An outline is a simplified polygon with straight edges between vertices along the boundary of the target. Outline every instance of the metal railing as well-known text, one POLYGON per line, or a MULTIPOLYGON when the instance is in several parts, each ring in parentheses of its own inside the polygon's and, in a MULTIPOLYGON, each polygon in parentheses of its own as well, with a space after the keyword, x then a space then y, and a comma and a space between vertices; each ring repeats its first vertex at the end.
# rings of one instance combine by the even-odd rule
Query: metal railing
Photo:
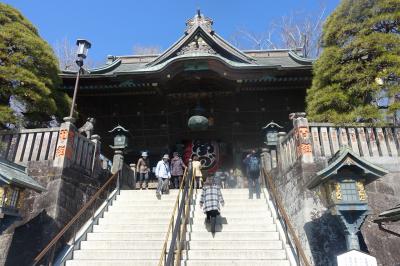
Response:
POLYGON ((277 192, 273 181, 271 176, 269 172, 267 172, 263 167, 262 172, 263 180, 268 191, 270 199, 275 208, 277 214, 277 218, 282 225, 285 236, 295 258, 297 265, 312 266, 308 260, 295 231, 286 212, 280 197, 277 192))
POLYGON ((115 189, 119 190, 119 181, 120 171, 112 175, 107 181, 90 199, 64 227, 34 259, 33 266, 40 265, 54 265, 54 260, 55 254, 61 250, 68 245, 75 246, 75 242, 77 241, 77 234, 80 229, 82 225, 86 223, 88 219, 94 220, 96 211, 101 205, 103 203, 108 200, 111 192, 115 189), (115 184, 115 187, 112 186, 115 184))
POLYGON ((181 185, 171 217, 167 232, 166 238, 161 253, 159 262, 158 266, 173 266, 175 261, 175 265, 180 265, 181 253, 183 245, 186 241, 186 225, 189 217, 190 211, 190 207, 193 191, 194 175, 193 177, 192 163, 190 162, 187 170, 182 181, 181 185), (170 234, 172 234, 168 251, 167 250, 168 243, 170 234))

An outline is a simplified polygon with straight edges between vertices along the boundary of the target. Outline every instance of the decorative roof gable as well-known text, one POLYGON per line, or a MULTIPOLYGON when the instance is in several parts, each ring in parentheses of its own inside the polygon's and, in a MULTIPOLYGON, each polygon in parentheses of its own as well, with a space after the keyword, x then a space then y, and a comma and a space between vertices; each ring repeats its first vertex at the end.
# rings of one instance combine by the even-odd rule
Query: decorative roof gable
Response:
POLYGON ((348 147, 344 146, 329 160, 327 167, 316 173, 316 175, 308 182, 307 187, 311 189, 327 181, 332 177, 336 176, 341 168, 347 166, 354 166, 362 170, 365 175, 375 177, 381 177, 387 174, 388 171, 369 162, 365 160, 356 154, 348 147))
POLYGON ((219 55, 233 61, 241 63, 254 64, 255 60, 241 51, 234 47, 214 32, 212 28, 213 21, 203 15, 198 11, 194 18, 190 19, 186 22, 187 29, 186 27, 185 35, 181 38, 156 59, 148 64, 148 66, 154 66, 172 58, 185 55, 219 55))

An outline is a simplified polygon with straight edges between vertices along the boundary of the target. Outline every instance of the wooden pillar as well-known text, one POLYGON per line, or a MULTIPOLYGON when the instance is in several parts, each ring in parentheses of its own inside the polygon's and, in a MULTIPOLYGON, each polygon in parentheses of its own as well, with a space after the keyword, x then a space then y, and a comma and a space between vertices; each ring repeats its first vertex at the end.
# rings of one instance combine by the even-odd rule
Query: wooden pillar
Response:
POLYGON ((309 126, 307 118, 305 117, 306 113, 291 113, 289 118, 293 121, 294 131, 294 137, 296 141, 296 149, 298 156, 303 163, 313 163, 314 161, 312 152, 311 139, 311 135, 309 131, 309 126))

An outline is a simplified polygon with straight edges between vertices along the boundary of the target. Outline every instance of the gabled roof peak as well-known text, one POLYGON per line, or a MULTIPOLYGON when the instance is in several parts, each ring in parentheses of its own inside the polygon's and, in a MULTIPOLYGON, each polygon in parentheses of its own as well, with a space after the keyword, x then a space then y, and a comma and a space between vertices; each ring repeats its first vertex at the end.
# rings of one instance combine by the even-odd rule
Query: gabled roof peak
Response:
POLYGON ((187 27, 185 33, 187 34, 199 26, 201 26, 209 32, 213 31, 212 30, 213 21, 211 18, 207 17, 206 17, 202 14, 201 13, 199 8, 197 11, 197 12, 194 17, 186 21, 186 25, 187 27))

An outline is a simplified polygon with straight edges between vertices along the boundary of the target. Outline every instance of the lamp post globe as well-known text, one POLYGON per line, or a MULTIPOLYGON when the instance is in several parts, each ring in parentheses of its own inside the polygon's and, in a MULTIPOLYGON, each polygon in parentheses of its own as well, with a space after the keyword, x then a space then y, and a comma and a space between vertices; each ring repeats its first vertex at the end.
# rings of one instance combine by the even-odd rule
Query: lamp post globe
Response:
POLYGON ((76 44, 78 46, 77 53, 77 57, 76 62, 79 68, 77 72, 77 75, 74 90, 71 106, 69 115, 68 120, 71 121, 73 120, 73 115, 75 106, 76 98, 79 82, 80 75, 83 70, 82 65, 83 67, 84 61, 84 60, 87 56, 88 51, 91 47, 91 43, 85 39, 77 39, 76 44))

